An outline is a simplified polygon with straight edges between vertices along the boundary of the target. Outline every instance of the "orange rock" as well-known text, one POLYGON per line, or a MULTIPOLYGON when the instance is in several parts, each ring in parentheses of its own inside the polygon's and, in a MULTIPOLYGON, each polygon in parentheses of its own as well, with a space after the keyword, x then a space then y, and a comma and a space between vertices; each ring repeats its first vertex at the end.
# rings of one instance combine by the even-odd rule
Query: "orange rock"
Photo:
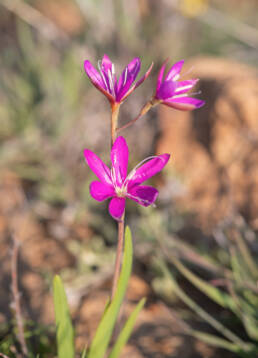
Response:
POLYGON ((161 134, 157 149, 158 153, 165 152, 171 152, 173 160, 168 163, 177 171, 186 187, 186 195, 177 199, 182 207, 196 213, 198 222, 204 227, 211 229, 226 217, 236 211, 245 217, 250 223, 258 217, 258 104, 258 87, 257 74, 255 70, 245 65, 221 59, 207 58, 197 58, 187 65, 195 70, 190 76, 200 78, 201 97, 207 101, 206 105, 201 109, 190 112, 180 112, 161 106, 159 114, 161 129, 161 134))

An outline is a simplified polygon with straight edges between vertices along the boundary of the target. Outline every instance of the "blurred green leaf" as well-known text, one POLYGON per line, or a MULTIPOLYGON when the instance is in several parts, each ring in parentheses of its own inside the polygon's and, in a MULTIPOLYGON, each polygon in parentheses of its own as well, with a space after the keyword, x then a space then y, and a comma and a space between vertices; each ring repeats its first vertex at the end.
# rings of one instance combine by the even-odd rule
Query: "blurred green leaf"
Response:
POLYGON ((61 279, 59 276, 55 276, 53 284, 54 294, 54 301, 55 313, 56 327, 57 331, 56 334, 57 338, 58 356, 60 358, 74 358, 75 353, 74 350, 74 333, 68 307, 67 300, 63 284, 61 279))
POLYGON ((87 349, 85 348, 82 353, 81 358, 86 358, 87 356, 87 349))
POLYGON ((237 307, 235 303, 232 298, 228 294, 221 291, 215 287, 208 283, 203 280, 196 275, 185 267, 183 264, 174 257, 171 260, 179 271, 195 286, 211 299, 217 303, 218 304, 225 308, 229 308, 235 313, 237 313, 237 307))
POLYGON ((132 265, 133 251, 131 233, 128 226, 125 231, 125 242, 123 263, 121 272, 116 293, 114 298, 106 309, 103 316, 101 321, 98 327, 88 353, 87 358, 100 358, 104 357, 107 348, 110 341, 115 324, 126 290, 131 272, 132 265))
POLYGON ((239 345, 231 343, 230 342, 226 340, 210 334, 203 332, 195 330, 190 330, 190 332, 189 333, 196 338, 197 338, 203 341, 204 342, 217 347, 226 349, 236 353, 240 351, 239 345))
POLYGON ((258 340, 258 321, 256 320, 251 316, 247 314, 243 314, 243 322, 246 330, 250 338, 255 339, 253 340, 258 340))
POLYGON ((237 244, 241 257, 242 259, 243 257, 243 261, 248 269, 253 278, 256 279, 258 278, 258 268, 253 258, 245 241, 239 231, 234 233, 234 238, 237 244))
POLYGON ((131 314, 123 328, 123 329, 119 335, 119 336, 109 356, 109 358, 118 358, 120 354, 123 347, 124 347, 128 340, 130 336, 134 326, 137 317, 144 305, 146 300, 144 297, 137 305, 133 312, 131 314))
POLYGON ((174 292, 176 293, 181 300, 205 321, 207 322, 215 329, 221 334, 225 336, 228 340, 238 346, 242 351, 248 351, 253 348, 253 345, 245 342, 235 334, 208 313, 187 295, 180 287, 177 283, 172 274, 167 267, 163 261, 159 261, 158 264, 162 272, 165 276, 170 277, 173 287, 174 292))

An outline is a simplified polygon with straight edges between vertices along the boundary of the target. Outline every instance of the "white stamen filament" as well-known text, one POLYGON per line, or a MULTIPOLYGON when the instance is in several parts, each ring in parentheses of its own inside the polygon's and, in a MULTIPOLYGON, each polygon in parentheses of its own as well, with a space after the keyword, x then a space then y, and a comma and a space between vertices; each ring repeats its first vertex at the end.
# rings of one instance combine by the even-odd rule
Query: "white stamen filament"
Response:
MULTIPOLYGON (((139 197, 133 196, 133 195, 129 193, 128 192, 126 196, 131 199, 134 199, 143 203, 144 204, 151 205, 151 202, 149 200, 143 199, 139 197)), ((152 205, 155 207, 155 206, 154 202, 152 205)))
POLYGON ((101 60, 98 60, 97 65, 98 63, 98 68, 102 79, 105 85, 107 90, 109 91, 109 88, 107 84, 106 79, 102 71, 101 60))
POLYGON ((116 180, 114 168, 112 166, 111 170, 110 174, 111 172, 111 180, 114 187, 115 189, 116 187, 116 180))
POLYGON ((150 156, 146 158, 139 163, 131 170, 126 179, 125 182, 131 179, 135 173, 136 171, 141 165, 150 160, 153 159, 157 158, 163 161, 163 158, 160 158, 160 156, 150 156))
POLYGON ((114 78, 112 73, 109 69, 108 71, 108 75, 110 88, 113 96, 115 96, 114 83, 114 78))
POLYGON ((194 86, 191 84, 189 85, 188 85, 176 88, 175 92, 178 92, 184 90, 190 89, 194 86))
POLYGON ((172 99, 184 97, 191 96, 199 95, 201 92, 202 91, 198 91, 196 92, 190 93, 186 93, 173 96, 170 98, 172 99))
POLYGON ((128 73, 128 68, 126 67, 125 71, 125 75, 124 79, 123 86, 126 84, 128 73))
POLYGON ((187 75, 192 72, 192 71, 194 68, 194 66, 191 66, 190 69, 185 72, 181 74, 181 77, 183 77, 187 75))

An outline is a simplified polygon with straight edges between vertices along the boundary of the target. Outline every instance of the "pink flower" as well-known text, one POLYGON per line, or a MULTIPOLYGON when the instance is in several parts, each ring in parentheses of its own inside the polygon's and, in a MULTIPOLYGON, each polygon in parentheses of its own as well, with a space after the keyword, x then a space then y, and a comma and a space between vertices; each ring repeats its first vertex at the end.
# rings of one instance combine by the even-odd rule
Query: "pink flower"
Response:
POLYGON ((111 151, 111 160, 112 166, 110 170, 103 161, 94 153, 86 148, 84 151, 85 158, 88 165, 98 178, 98 181, 93 181, 90 185, 90 193, 93 198, 98 201, 103 201, 107 199, 112 198, 109 205, 109 212, 112 217, 117 220, 120 220, 125 210, 125 206, 126 198, 132 199, 141 205, 146 207, 154 203, 158 195, 158 190, 152 186, 142 185, 141 184, 154 175, 162 170, 168 161, 170 156, 169 154, 160 155, 147 158, 139 164, 127 175, 127 171, 129 154, 128 147, 125 139, 121 136, 116 139, 111 151))
POLYGON ((98 63, 99 72, 97 71, 90 61, 86 60, 84 63, 84 67, 87 75, 95 87, 101 91, 108 99, 111 103, 111 104, 123 102, 149 75, 154 64, 151 65, 143 77, 141 77, 133 86, 133 83, 136 79, 141 67, 141 62, 139 58, 135 58, 126 66, 119 79, 116 77, 114 65, 106 54, 104 54, 102 61, 98 63))
POLYGON ((163 79, 165 68, 167 63, 167 59, 162 66, 159 73, 157 81, 156 92, 154 98, 164 104, 170 107, 180 110, 191 110, 202 107, 205 103, 205 101, 196 98, 188 97, 187 92, 191 90, 195 85, 198 81, 198 79, 194 79, 179 81, 180 75, 181 70, 184 63, 184 60, 179 61, 172 66, 166 75, 164 79, 163 79))

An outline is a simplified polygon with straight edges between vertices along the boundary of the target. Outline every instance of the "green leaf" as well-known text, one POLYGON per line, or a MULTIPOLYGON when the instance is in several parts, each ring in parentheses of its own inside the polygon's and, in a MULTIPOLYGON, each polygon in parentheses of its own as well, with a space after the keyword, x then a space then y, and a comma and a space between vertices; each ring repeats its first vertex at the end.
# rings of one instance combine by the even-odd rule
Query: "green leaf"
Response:
POLYGON ((215 329, 221 334, 244 351, 247 351, 249 348, 248 344, 227 328, 213 317, 194 301, 183 291, 177 283, 171 272, 169 272, 168 268, 164 262, 158 262, 159 266, 161 270, 166 277, 170 277, 171 282, 173 286, 173 290, 180 299, 189 307, 204 320, 207 322, 215 329))
POLYGON ((258 339, 258 327, 257 320, 253 317, 245 313, 243 313, 243 321, 247 334, 248 332, 249 337, 257 341, 258 339))
POLYGON ((121 332, 113 348, 109 356, 109 358, 118 358, 120 354, 122 349, 127 342, 130 336, 134 326, 137 317, 144 305, 146 300, 144 297, 137 305, 136 307, 128 319, 121 332))
POLYGON ((238 232, 236 232, 234 236, 234 238, 236 242, 240 253, 242 258, 248 269, 250 273, 255 280, 258 278, 258 268, 254 259, 253 258, 247 245, 241 234, 238 232))
POLYGON ((126 290, 131 272, 132 264, 133 250, 132 245, 132 241, 130 229, 127 226, 125 233, 125 242, 123 262, 117 290, 115 294, 114 298, 106 309, 97 330, 91 345, 88 353, 87 358, 101 358, 104 356, 111 338, 112 334, 115 324, 126 290))
POLYGON ((196 338, 204 342, 214 346, 216 347, 223 348, 236 353, 240 351, 241 351, 239 347, 239 346, 224 339, 208 333, 195 330, 190 330, 190 332, 189 333, 196 338))
POLYGON ((53 284, 54 294, 54 301, 55 313, 56 327, 57 331, 56 334, 57 338, 58 356, 60 358, 74 358, 75 354, 74 349, 74 333, 68 307, 67 300, 63 284, 61 279, 59 276, 55 276, 53 284))
POLYGON ((235 313, 237 313, 237 307, 234 301, 228 294, 221 291, 215 287, 208 283, 203 280, 196 275, 185 267, 183 264, 174 257, 172 258, 171 256, 171 260, 176 267, 181 273, 183 275, 196 287, 201 291, 207 296, 218 304, 225 308, 229 308, 230 309, 235 313))
POLYGON ((81 358, 86 358, 87 356, 87 350, 85 347, 82 353, 81 358))

